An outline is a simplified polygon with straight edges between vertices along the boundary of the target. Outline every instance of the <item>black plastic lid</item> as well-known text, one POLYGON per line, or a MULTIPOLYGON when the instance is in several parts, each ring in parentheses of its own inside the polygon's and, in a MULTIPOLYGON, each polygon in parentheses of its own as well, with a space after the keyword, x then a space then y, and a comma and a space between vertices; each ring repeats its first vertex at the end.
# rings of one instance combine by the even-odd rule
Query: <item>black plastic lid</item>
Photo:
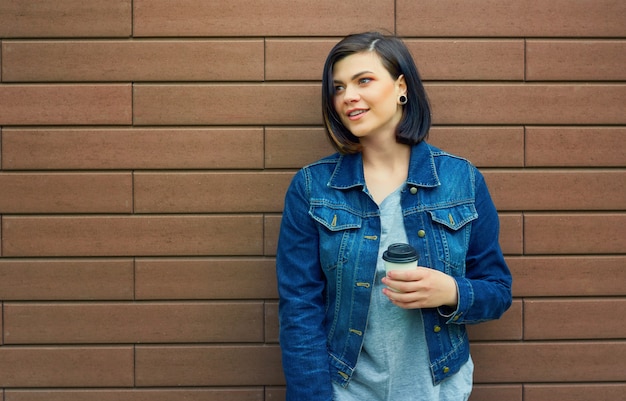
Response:
POLYGON ((388 249, 383 253, 383 260, 393 263, 407 263, 417 261, 419 258, 419 253, 411 245, 403 243, 396 243, 389 245, 388 249))

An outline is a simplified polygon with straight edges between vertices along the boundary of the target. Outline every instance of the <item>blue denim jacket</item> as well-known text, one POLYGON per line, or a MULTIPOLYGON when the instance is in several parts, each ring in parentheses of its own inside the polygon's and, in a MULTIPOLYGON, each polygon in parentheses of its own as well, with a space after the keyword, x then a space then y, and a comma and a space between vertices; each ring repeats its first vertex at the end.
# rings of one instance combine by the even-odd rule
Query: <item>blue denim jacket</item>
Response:
MULTIPOLYGON (((343 155, 335 154, 303 168, 294 177, 286 195, 277 252, 277 272, 280 300, 279 306, 280 338, 288 401, 332 400, 332 380, 346 387, 356 366, 366 329, 381 229, 378 206, 366 192, 361 154, 343 155)), ((401 195, 401 204, 409 243, 420 252, 420 265, 443 271, 456 279, 458 290, 458 305, 456 309, 436 308, 422 310, 433 384, 438 383, 457 372, 469 357, 469 342, 464 325, 498 319, 511 304, 511 276, 498 243, 499 223, 498 216, 481 173, 467 161, 422 142, 412 147, 408 178, 401 195)))

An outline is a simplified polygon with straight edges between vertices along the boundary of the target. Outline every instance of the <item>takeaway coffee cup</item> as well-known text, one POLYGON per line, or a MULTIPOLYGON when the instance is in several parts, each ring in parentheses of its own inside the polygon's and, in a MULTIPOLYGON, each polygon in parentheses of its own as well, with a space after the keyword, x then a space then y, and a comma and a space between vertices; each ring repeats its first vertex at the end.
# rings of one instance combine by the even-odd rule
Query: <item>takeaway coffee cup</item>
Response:
POLYGON ((389 245, 388 249, 384 252, 382 257, 385 264, 385 268, 387 273, 394 270, 404 270, 415 269, 417 266, 419 255, 417 251, 411 245, 403 243, 396 243, 389 245))

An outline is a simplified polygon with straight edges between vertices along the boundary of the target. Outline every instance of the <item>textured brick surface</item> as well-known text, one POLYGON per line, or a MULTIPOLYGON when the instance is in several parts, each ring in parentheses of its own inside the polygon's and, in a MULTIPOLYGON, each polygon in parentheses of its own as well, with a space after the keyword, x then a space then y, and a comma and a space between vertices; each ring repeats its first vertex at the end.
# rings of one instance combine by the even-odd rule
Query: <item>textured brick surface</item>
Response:
POLYGON ((247 259, 239 258, 196 258, 192 259, 172 258, 140 258, 136 260, 135 283, 135 293, 136 299, 258 299, 278 297, 276 284, 274 260, 267 258, 247 259))
POLYGON ((183 215, 179 216, 135 216, 131 217, 113 216, 91 217, 87 216, 39 217, 4 217, 2 221, 3 241, 3 256, 120 256, 141 255, 145 256, 164 255, 261 255, 263 250, 261 217, 255 215, 209 216, 183 215))
POLYGON ((3 43, 2 50, 4 57, 2 76, 4 82, 73 81, 234 81, 240 80, 263 81, 263 40, 229 40, 175 41, 152 40, 120 41, 9 41, 3 43))
POLYGON ((192 172, 190 173, 135 173, 134 180, 135 210, 139 213, 186 213, 209 212, 213 213, 228 212, 278 212, 282 211, 283 198, 293 174, 289 173, 208 173, 192 172))
POLYGON ((195 125, 206 124, 210 125, 289 124, 318 124, 322 121, 320 112, 321 106, 319 85, 305 84, 288 85, 284 84, 235 84, 161 85, 139 84, 134 86, 134 123, 140 125, 195 125))
POLYGON ((0 259, 0 299, 11 300, 131 300, 133 296, 133 261, 129 258, 121 259, 14 259, 0 259))
POLYGON ((355 32, 371 29, 393 30, 394 20, 394 4, 392 0, 348 0, 340 3, 330 0, 321 0, 314 2, 295 2, 288 0, 263 0, 252 2, 245 0, 233 0, 226 5, 219 2, 208 2, 201 0, 187 0, 179 1, 174 11, 169 0, 136 0, 133 4, 133 32, 135 36, 281 36, 304 35, 345 35, 355 32))
POLYGON ((279 346, 199 346, 136 346, 136 385, 140 387, 160 385, 175 386, 199 386, 262 385, 283 384, 282 371, 280 361, 279 346))
POLYGON ((626 62, 626 41, 620 40, 528 40, 527 44, 527 59, 526 80, 544 80, 601 81, 626 80, 626 72, 623 67, 626 62))
POLYGON ((258 386, 243 388, 217 388, 165 389, 115 389, 105 390, 97 389, 87 390, 17 390, 11 389, 6 391, 5 401, 259 401, 263 400, 263 388, 258 386))
POLYGON ((588 84, 492 84, 488 85, 470 84, 444 84, 426 84, 433 107, 433 119, 436 124, 606 124, 626 124, 626 117, 623 106, 626 102, 626 85, 588 84), (590 99, 593 99, 594 107, 589 107, 590 99))
POLYGON ((43 344, 52 342, 57 344, 130 343, 255 342, 263 341, 263 304, 258 302, 234 303, 219 302, 187 303, 174 303, 73 303, 69 304, 17 303, 7 303, 4 307, 4 332, 5 344, 43 344))
POLYGON ((626 343, 622 341, 563 341, 561 342, 486 343, 476 343, 472 345, 475 368, 474 380, 483 383, 512 383, 533 382, 537 383, 560 382, 578 382, 609 381, 622 382, 626 380, 626 371, 622 369, 623 365, 623 360, 622 356, 626 349, 626 343))
POLYGON ((562 296, 566 297, 583 296, 621 296, 626 293, 626 256, 622 255, 612 256, 544 256, 508 257, 507 262, 513 274, 513 296, 528 297, 543 297, 562 296))
POLYGON ((545 401, 557 399, 566 399, 571 401, 602 400, 618 400, 622 398, 626 392, 626 383, 607 383, 605 384, 558 384, 554 385, 546 384, 532 384, 526 385, 524 389, 526 401, 545 401))
POLYGON ((525 245, 525 252, 529 254, 604 254, 619 253, 626 249, 626 213, 577 213, 575 214, 528 214, 524 215, 525 245))
POLYGON ((130 84, 115 84, 103 85, 99 84, 69 85, 50 84, 32 85, 0 85, 0 110, 4 110, 0 117, 0 125, 52 125, 81 124, 110 124, 119 125, 131 123, 132 94, 130 84))
POLYGON ((626 148, 623 143, 626 136, 626 127, 527 127, 525 136, 526 154, 526 165, 530 167, 626 167, 626 148))
POLYGON ((438 36, 511 37, 561 37, 565 36, 576 37, 624 37, 623 17, 626 12, 626 4, 619 0, 587 0, 583 1, 555 0, 548 2, 541 0, 506 0, 495 3, 491 0, 479 0, 468 2, 453 0, 428 0, 416 2, 411 0, 399 0, 396 5, 397 9, 397 34, 405 36, 438 36))
POLYGON ((44 129, 3 129, 1 147, 3 168, 8 170, 87 169, 97 170, 104 169, 250 169, 263 167, 263 130, 259 128, 242 128, 222 129, 218 128, 186 129, 175 128, 167 129, 44 129), (238 152, 230 152, 235 148, 238 152))
POLYGON ((131 0, 92 0, 87 2, 80 0, 44 0, 38 1, 4 0, 0 5, 0 37, 95 37, 99 36, 110 37, 127 37, 131 32, 131 0))
POLYGON ((621 400, 626 389, 626 332, 619 318, 625 313, 626 267, 626 2, 619 0, 434 0, 260 1, 146 0, 2 0, 0 4, 0 401, 284 401, 286 397, 279 350, 278 299, 275 259, 285 189, 298 168, 334 152, 322 126, 320 84, 326 54, 343 35, 370 29, 402 35, 418 66, 432 106, 433 125, 428 140, 433 145, 469 160, 483 172, 500 218, 500 243, 513 276, 513 304, 501 319, 468 327, 476 370, 471 401, 621 400))
POLYGON ((58 173, 45 174, 37 173, 0 173, 0 187, 4 189, 0 194, 0 213, 130 213, 133 207, 132 182, 131 174, 126 173, 95 173, 91 174, 83 173, 70 173, 66 174, 58 173))
POLYGON ((517 173, 504 170, 500 171, 489 171, 484 175, 495 203, 502 210, 621 210, 626 208, 626 170, 606 170, 602 171, 592 170, 559 171, 533 170, 521 171, 517 173))
POLYGON ((532 299, 524 301, 524 338, 530 340, 561 339, 622 339, 626 337, 626 328, 619 319, 613 317, 622 316, 626 313, 626 299, 608 298, 593 298, 589 299, 568 300, 532 299))
POLYGON ((18 347, 2 346, 0 350, 0 386, 5 387, 124 387, 133 386, 133 349, 129 346, 119 346, 51 347, 47 346, 35 347, 18 347))
POLYGON ((469 399, 469 401, 500 401, 504 400, 511 401, 522 401, 523 390, 521 385, 476 385, 473 390, 472 394, 469 399))

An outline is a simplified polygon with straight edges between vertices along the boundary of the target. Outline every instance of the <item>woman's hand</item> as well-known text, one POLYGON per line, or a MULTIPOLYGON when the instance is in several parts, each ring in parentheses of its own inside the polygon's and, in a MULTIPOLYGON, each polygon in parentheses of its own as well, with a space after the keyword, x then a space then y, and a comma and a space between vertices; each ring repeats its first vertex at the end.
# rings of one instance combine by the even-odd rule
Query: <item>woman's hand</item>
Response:
POLYGON ((432 269, 423 267, 419 267, 414 270, 395 271, 391 271, 381 280, 388 288, 383 288, 383 293, 397 306, 405 309, 428 308, 434 308, 442 306, 449 306, 456 309, 458 299, 458 295, 456 281, 450 276, 442 272, 432 269), (398 291, 393 291, 391 288, 398 291))

